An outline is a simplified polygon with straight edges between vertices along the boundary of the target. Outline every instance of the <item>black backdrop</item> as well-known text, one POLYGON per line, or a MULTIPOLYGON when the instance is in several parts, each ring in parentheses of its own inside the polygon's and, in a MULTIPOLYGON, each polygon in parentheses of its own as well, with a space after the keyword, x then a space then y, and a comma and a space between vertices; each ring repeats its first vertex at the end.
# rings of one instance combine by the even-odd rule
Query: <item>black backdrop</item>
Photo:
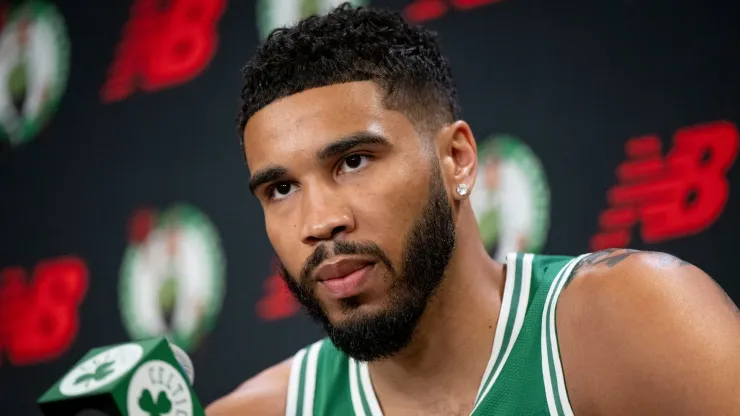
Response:
MULTIPOLYGON (((41 2, 20 1, 0 7, 0 140, 3 144, 0 168, 0 415, 38 415, 34 400, 90 348, 168 331, 195 359, 196 390, 203 402, 210 402, 271 363, 282 359, 321 334, 297 309, 273 272, 273 254, 265 235, 260 207, 247 191, 248 173, 238 146, 234 122, 241 85, 239 71, 257 45, 274 12, 252 0, 107 0, 64 0, 54 6, 66 28, 55 33, 54 10, 41 2), (19 41, 19 6, 29 6, 33 42, 19 41), (40 126, 40 132, 22 135, 14 120, 40 126), (50 103, 46 122, 33 109, 32 103, 50 103), (63 59, 66 38, 70 59, 63 59)), ((732 1, 676 2, 640 0, 585 1, 505 0, 452 1, 370 0, 370 4, 404 10, 438 32, 457 79, 464 112, 482 148, 499 155, 484 170, 476 204, 492 254, 514 247, 553 254, 576 254, 611 245, 671 252, 704 268, 738 301, 734 246, 740 227, 740 171, 732 167, 737 151, 736 123, 740 122, 740 11, 732 1)))

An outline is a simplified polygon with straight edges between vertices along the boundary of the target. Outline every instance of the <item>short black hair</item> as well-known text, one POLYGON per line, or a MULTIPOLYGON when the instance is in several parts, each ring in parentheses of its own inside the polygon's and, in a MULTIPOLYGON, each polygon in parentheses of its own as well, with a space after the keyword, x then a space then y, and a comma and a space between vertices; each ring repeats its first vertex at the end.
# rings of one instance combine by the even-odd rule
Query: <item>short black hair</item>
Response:
POLYGON ((313 88, 348 82, 372 80, 385 91, 384 104, 387 108, 403 112, 412 122, 418 131, 429 132, 460 118, 460 107, 449 63, 440 51, 436 33, 409 24, 396 12, 357 7, 344 3, 326 14, 308 17, 290 27, 274 29, 243 69, 244 83, 241 96, 242 101, 238 121, 238 132, 241 140, 247 121, 258 111, 276 100, 313 88))

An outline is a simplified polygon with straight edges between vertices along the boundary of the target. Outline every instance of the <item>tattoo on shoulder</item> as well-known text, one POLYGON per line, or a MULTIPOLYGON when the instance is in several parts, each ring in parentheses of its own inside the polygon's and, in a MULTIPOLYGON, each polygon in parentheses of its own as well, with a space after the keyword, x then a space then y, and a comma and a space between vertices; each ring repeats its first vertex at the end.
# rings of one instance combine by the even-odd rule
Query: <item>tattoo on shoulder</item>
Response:
MULTIPOLYGON (((579 270, 600 265, 604 265, 609 268, 613 268, 629 257, 635 255, 641 255, 650 256, 651 263, 658 267, 665 268, 682 267, 691 265, 690 263, 667 253, 642 251, 630 249, 619 249, 611 248, 592 253, 583 258, 576 267, 573 272, 574 276, 579 270)), ((712 280, 724 298, 727 305, 740 321, 740 308, 724 289, 716 281, 712 280)))
POLYGON ((658 267, 664 268, 675 267, 680 267, 689 265, 691 264, 681 259, 666 253, 642 251, 630 249, 611 248, 592 253, 583 258, 576 267, 574 274, 583 269, 600 265, 604 265, 609 268, 613 268, 626 259, 631 256, 650 256, 653 263, 658 267))
POLYGON ((678 267, 687 266, 691 264, 679 258, 669 254, 660 252, 646 252, 645 254, 651 255, 651 258, 655 260, 655 264, 659 267, 678 267))

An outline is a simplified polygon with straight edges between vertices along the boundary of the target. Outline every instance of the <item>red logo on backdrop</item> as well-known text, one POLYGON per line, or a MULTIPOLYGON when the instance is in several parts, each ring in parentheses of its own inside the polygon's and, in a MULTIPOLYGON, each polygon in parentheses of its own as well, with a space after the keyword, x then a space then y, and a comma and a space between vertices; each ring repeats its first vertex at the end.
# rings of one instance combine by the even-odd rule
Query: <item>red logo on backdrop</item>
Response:
POLYGON ((664 159, 662 155, 660 138, 656 136, 637 137, 629 140, 626 145, 627 159, 617 167, 618 183, 607 192, 608 207, 599 217, 599 232, 591 239, 591 249, 595 251, 606 248, 626 247, 631 243, 631 228, 639 222, 642 240, 647 243, 654 243, 698 233, 710 226, 723 212, 730 193, 726 173, 736 159, 739 143, 738 130, 732 123, 721 121, 680 129, 674 135, 672 148, 664 159))
POLYGON ((503 0, 415 0, 404 8, 403 13, 410 22, 419 23, 437 19, 442 17, 452 10, 459 10, 464 11, 484 6, 501 2, 503 0))
POLYGON ((299 306, 298 302, 288 288, 281 276, 277 258, 273 258, 271 274, 263 283, 264 293, 263 297, 258 302, 256 308, 258 316, 262 319, 268 321, 283 319, 294 316, 299 310, 299 306))
POLYGON ((22 366, 51 360, 61 355, 71 344, 77 335, 79 323, 78 309, 86 293, 88 280, 88 272, 85 263, 77 257, 61 257, 38 263, 33 272, 33 276, 29 279, 25 269, 18 267, 8 267, 0 270, 0 354, 4 351, 13 365, 22 366))
POLYGON ((151 92, 187 82, 199 74, 208 65, 216 50, 218 37, 216 26, 225 8, 225 0, 172 0, 165 2, 158 0, 134 0, 129 21, 123 31, 123 36, 117 48, 115 59, 109 70, 107 79, 101 93, 104 103, 125 99, 139 89, 147 92, 151 92))
POLYGON ((10 6, 6 4, 0 4, 0 27, 1 29, 4 25, 7 18, 8 13, 10 9, 10 6))

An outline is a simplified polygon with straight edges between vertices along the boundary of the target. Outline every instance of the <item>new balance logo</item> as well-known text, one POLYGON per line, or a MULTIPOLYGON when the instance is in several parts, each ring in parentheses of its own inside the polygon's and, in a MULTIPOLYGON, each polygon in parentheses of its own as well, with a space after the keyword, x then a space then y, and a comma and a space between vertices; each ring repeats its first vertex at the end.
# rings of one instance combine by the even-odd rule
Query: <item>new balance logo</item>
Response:
POLYGON ((103 102, 111 102, 125 99, 139 89, 148 92, 159 90, 188 82, 202 72, 210 62, 217 48, 217 24, 225 8, 226 0, 173 0, 165 2, 158 0, 134 0, 131 10, 131 17, 123 32, 123 37, 117 48, 115 60, 109 69, 109 73, 101 93, 103 102))
POLYGON ((9 267, 0 269, 0 353, 5 353, 12 364, 17 366, 28 365, 51 360, 62 354, 72 343, 77 334, 79 325, 79 308, 87 291, 88 279, 88 270, 82 259, 72 256, 57 258, 40 262, 33 271, 33 278, 29 279, 26 270, 20 267, 9 267))
POLYGON ((10 8, 10 5, 6 4, 2 4, 1 6, 0 4, 0 29, 4 26, 7 19, 10 8))
POLYGON ((502 0, 416 0, 405 7, 403 13, 408 20, 415 23, 419 23, 437 19, 449 13, 450 9, 455 9, 463 11, 472 9, 499 2, 502 0))
POLYGON ((738 130, 732 123, 721 121, 681 129, 674 134, 673 146, 667 156, 663 159, 660 139, 656 136, 637 137, 629 140, 626 145, 627 159, 617 167, 618 183, 607 192, 608 208, 599 215, 599 231, 590 241, 591 250, 625 247, 631 243, 633 225, 640 224, 640 236, 645 243, 653 243, 695 234, 702 231, 714 223, 724 210, 729 194, 729 185, 725 174, 735 161, 738 151, 738 130))
POLYGON ((256 309, 258 315, 262 320, 271 321, 285 319, 294 316, 298 313, 300 306, 282 277, 277 257, 274 257, 272 261, 271 274, 263 283, 264 293, 261 299, 257 302, 256 309))

